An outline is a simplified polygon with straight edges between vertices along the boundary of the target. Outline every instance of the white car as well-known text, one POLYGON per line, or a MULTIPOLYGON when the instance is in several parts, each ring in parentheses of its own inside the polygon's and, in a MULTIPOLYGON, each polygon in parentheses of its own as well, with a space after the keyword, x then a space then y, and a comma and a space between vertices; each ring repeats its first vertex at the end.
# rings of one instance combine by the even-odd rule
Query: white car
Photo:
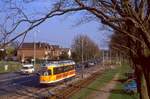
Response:
POLYGON ((24 64, 21 69, 21 73, 25 74, 29 74, 34 73, 35 70, 33 64, 24 64))

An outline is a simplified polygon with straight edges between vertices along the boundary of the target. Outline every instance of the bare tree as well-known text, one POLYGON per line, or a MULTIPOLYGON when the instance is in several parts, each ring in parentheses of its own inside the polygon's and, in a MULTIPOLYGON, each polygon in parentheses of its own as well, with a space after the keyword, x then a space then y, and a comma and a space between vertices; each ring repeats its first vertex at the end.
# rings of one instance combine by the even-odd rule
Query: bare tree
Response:
MULTIPOLYGON (((17 32, 17 35, 13 38, 3 44, 5 45, 11 42, 17 38, 21 36, 25 36, 30 31, 44 22, 49 18, 51 18, 55 16, 59 16, 67 13, 80 11, 83 10, 87 11, 93 15, 98 19, 104 24, 110 27, 114 30, 122 34, 128 38, 129 44, 125 44, 124 47, 132 49, 132 50, 133 51, 129 50, 133 57, 132 58, 132 62, 136 64, 135 66, 137 71, 141 71, 141 76, 145 81, 146 88, 144 93, 141 92, 141 98, 146 99, 150 98, 150 66, 149 68, 150 60, 150 54, 145 52, 150 52, 150 0, 55 0, 51 6, 53 7, 49 7, 47 11, 43 14, 39 16, 32 18, 28 17, 30 16, 24 12, 23 6, 19 6, 18 8, 18 4, 17 0, 7 0, 6 4, 9 4, 8 9, 9 7, 8 13, 9 11, 11 12, 10 16, 12 17, 7 17, 6 24, 11 18, 13 24, 12 28, 6 31, 6 34, 14 34, 19 26, 23 24, 28 24, 27 28, 20 32, 17 32), (133 55, 136 53, 136 56, 133 55), (131 45, 135 44, 135 46, 131 45), (133 49, 137 48, 137 50, 133 49)), ((22 0, 21 4, 33 3, 36 0, 29 0, 28 2, 24 2, 27 0, 22 0)))
POLYGON ((97 44, 93 41, 86 35, 79 35, 75 37, 73 41, 72 48, 74 55, 73 53, 73 58, 77 61, 81 61, 82 59, 82 54, 83 56, 84 61, 85 61, 100 57, 100 50, 97 44))

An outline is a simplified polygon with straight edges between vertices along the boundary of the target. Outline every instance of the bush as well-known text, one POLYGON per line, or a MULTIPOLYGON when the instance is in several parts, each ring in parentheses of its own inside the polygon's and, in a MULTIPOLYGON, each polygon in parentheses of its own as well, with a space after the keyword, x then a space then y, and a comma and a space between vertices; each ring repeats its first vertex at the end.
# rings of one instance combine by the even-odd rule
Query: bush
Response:
POLYGON ((9 72, 14 72, 19 71, 21 67, 21 63, 17 62, 9 61, 0 61, 0 73, 9 72), (8 66, 7 72, 5 69, 5 65, 9 65, 8 66))

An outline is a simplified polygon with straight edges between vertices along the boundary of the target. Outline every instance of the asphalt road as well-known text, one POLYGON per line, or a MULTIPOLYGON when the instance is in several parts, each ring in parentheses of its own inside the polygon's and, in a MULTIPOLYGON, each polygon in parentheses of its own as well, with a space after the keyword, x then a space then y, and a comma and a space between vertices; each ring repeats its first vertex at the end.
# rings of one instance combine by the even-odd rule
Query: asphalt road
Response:
MULTIPOLYGON (((23 75, 19 73, 15 72, 17 73, 12 73, 0 74, 0 99, 30 99, 34 98, 33 99, 49 95, 52 94, 49 91, 49 89, 55 88, 53 87, 57 85, 44 86, 41 86, 39 83, 39 79, 38 75, 34 74, 28 75, 23 75)), ((78 73, 82 72, 81 71, 81 68, 76 68, 78 73)), ((93 70, 92 69, 93 68, 88 68, 88 69, 85 69, 85 71, 90 71, 88 70, 91 69, 90 70, 95 71, 93 70)), ((87 74, 89 74, 88 72, 87 74)))
POLYGON ((44 86, 39 84, 39 79, 38 75, 34 74, 28 75, 22 75, 18 73, 8 73, 6 74, 0 74, 0 99, 33 99, 37 98, 44 99, 43 97, 45 96, 49 96, 53 93, 50 92, 50 89, 55 88, 57 88, 57 84, 58 85, 62 84, 62 82, 55 84, 50 85, 46 85, 44 86))
POLYGON ((12 95, 15 99, 15 95, 17 97, 22 96, 20 97, 24 96, 27 96, 34 97, 35 94, 37 94, 37 91, 42 89, 43 86, 40 85, 38 79, 40 78, 35 74, 28 75, 24 75, 17 73, 9 73, 5 74, 0 74, 0 99, 6 97, 7 95, 7 97, 11 96, 11 99, 12 99, 12 95))

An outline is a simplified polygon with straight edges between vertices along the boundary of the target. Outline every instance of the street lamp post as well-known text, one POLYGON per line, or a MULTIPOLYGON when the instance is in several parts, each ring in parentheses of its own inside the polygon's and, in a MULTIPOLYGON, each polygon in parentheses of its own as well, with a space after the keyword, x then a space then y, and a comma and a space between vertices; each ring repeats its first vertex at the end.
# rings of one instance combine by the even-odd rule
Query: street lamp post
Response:
POLYGON ((110 48, 110 63, 112 63, 112 54, 111 56, 112 53, 110 48))
POLYGON ((83 66, 84 61, 83 50, 83 37, 81 42, 82 44, 81 48, 82 46, 82 79, 84 76, 84 64, 83 66))
POLYGON ((34 64, 33 62, 35 68, 36 60, 36 32, 34 32, 34 62, 33 60, 34 64))
POLYGON ((103 59, 103 63, 102 61, 104 67, 104 49, 102 52, 103 56, 102 54, 103 59))

